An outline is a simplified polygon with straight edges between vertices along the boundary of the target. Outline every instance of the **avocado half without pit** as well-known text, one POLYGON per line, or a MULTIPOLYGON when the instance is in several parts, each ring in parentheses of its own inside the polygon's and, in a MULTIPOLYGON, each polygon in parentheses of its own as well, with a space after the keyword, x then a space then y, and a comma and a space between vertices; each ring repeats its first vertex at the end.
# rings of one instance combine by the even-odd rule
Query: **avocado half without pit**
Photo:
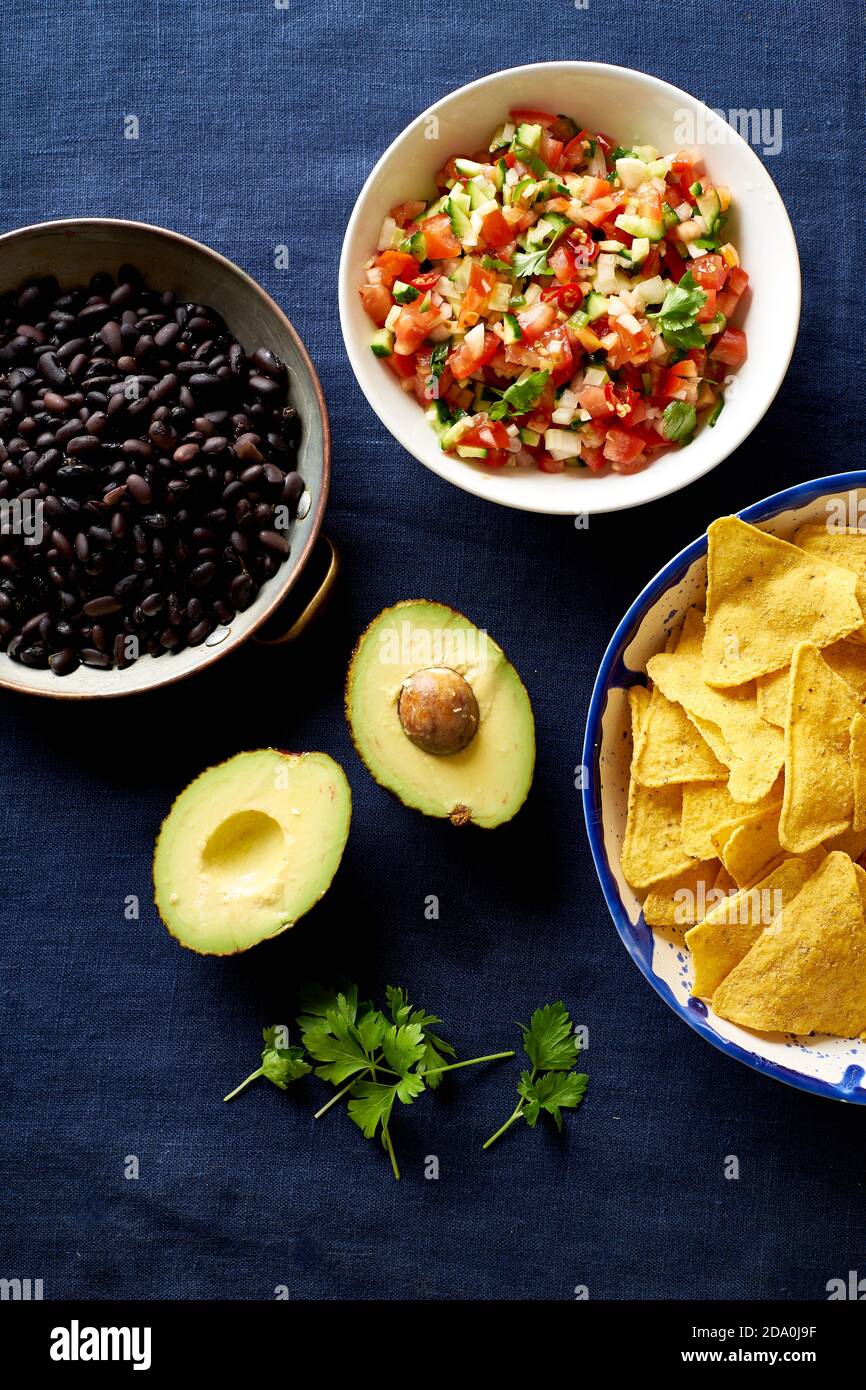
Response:
POLYGON ((202 954, 225 955, 240 952, 291 927, 326 893, 338 868, 348 836, 351 816, 351 792, 342 768, 325 753, 292 754, 266 749, 241 753, 203 772, 179 795, 162 825, 155 847, 153 869, 156 906, 168 930, 182 945, 202 954))
POLYGON ((534 722, 529 697, 516 671, 488 633, 448 606, 414 599, 384 610, 363 633, 350 664, 346 692, 346 713, 355 746, 372 776, 404 803, 428 815, 491 828, 510 820, 522 806, 531 786, 535 756, 534 722))

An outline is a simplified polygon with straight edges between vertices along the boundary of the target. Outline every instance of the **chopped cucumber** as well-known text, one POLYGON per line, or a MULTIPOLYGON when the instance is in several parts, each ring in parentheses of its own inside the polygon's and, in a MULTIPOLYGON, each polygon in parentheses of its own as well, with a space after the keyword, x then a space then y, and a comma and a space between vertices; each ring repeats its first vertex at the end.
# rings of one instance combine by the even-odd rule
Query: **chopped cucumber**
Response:
POLYGON ((469 195, 461 188, 455 187, 449 195, 447 208, 454 233, 457 237, 462 238, 469 232, 469 217, 471 205, 469 195))
POLYGON ((663 219, 657 222, 653 220, 625 214, 620 214, 615 219, 615 226, 636 238, 644 238, 651 242, 656 242, 662 239, 665 229, 663 219))
POLYGON ((511 344, 521 340, 523 336, 523 334, 517 319, 512 313, 505 313, 503 317, 504 338, 505 344, 511 344))
POLYGON ((387 357, 393 355, 394 335, 388 328, 384 327, 379 329, 372 335, 371 342, 371 348, 374 354, 379 357, 387 357))
POLYGON ((665 230, 669 230, 679 224, 679 218, 675 210, 665 201, 663 204, 663 223, 665 230))
POLYGON ((434 400, 426 407, 425 414, 433 429, 441 439, 451 422, 450 413, 445 402, 441 400, 434 400))
POLYGON ((521 442, 528 447, 535 447, 540 443, 541 435, 534 430, 523 428, 519 431, 521 442))
POLYGON ((457 444, 456 451, 459 457, 466 459, 486 459, 488 455, 488 449, 483 447, 479 447, 461 446, 457 444))
POLYGON ((394 283, 392 291, 395 302, 401 305, 411 303, 419 297, 420 292, 417 288, 398 279, 394 283))
POLYGON ((540 147, 542 132, 542 127, 537 124, 521 123, 517 128, 514 140, 515 145, 537 154, 540 147))
POLYGON ((468 425, 466 417, 462 417, 449 426, 441 436, 441 446, 445 451, 454 447, 467 429, 468 425))
POLYGON ((724 397, 720 397, 707 418, 707 424, 710 428, 714 427, 724 407, 724 397))
POLYGON ((591 322, 596 319, 609 312, 609 300, 604 296, 595 292, 591 292, 588 296, 583 306, 583 311, 587 317, 587 321, 591 322))
POLYGON ((459 157, 454 159, 454 166, 457 172, 466 177, 470 178, 484 173, 485 166, 475 161, 459 157))
POLYGON ((709 189, 708 191, 699 193, 696 198, 698 208, 710 234, 715 230, 721 213, 721 202, 715 189, 709 189))

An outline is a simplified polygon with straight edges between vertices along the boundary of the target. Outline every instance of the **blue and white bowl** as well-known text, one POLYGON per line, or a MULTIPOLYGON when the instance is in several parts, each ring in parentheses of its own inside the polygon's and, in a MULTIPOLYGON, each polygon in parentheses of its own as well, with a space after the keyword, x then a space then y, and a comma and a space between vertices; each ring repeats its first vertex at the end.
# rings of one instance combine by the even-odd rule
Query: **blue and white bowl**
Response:
MULTIPOLYGON (((626 817, 631 741, 627 687, 646 682, 646 661, 661 650, 687 607, 705 600, 707 538, 704 534, 673 558, 643 590, 618 625, 601 663, 590 702, 582 763, 590 771, 583 794, 584 813, 593 859, 610 913, 626 949, 654 989, 691 1028, 721 1051, 768 1076, 815 1094, 856 1104, 866 1104, 866 1042, 815 1035, 807 1037, 757 1034, 717 1017, 704 1001, 691 997, 692 973, 689 951, 669 933, 649 928, 642 917, 640 902, 621 874, 620 860, 626 817)), ((787 540, 802 523, 825 520, 834 498, 847 507, 848 525, 856 525, 860 507, 866 527, 866 471, 833 475, 792 487, 742 510, 741 518, 787 540)))

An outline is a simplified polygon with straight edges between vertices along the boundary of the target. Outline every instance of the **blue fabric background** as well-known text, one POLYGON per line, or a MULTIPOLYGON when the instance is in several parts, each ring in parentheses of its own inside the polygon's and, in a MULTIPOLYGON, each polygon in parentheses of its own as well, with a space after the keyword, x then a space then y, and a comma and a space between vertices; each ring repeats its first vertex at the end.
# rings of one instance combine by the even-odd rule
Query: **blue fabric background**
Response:
POLYGON ((369 0, 278 8, 269 0, 5 1, 2 10, 2 229, 64 214, 123 215, 161 223, 206 241, 247 268, 289 311, 320 369, 335 429, 334 481, 327 525, 344 552, 347 582, 329 622, 298 652, 241 652, 201 678, 147 699, 75 708, 3 695, 0 908, 2 1276, 43 1277, 46 1296, 270 1298, 281 1284, 295 1297, 568 1298, 583 1284, 593 1298, 824 1297, 826 1280, 865 1266, 862 1113, 778 1086, 717 1054, 671 1015, 630 963, 606 914, 586 845, 574 775, 593 675, 615 622, 646 579, 714 517, 800 479, 857 465, 862 434, 862 136, 854 8, 841 3, 592 1, 585 12, 565 0, 512 0, 447 8, 369 0), (769 164, 799 235, 805 305, 797 354, 778 400, 751 439, 709 478, 657 506, 593 520, 590 528, 494 508, 445 486, 396 447, 362 399, 343 353, 334 298, 339 247, 354 196, 381 150, 421 108, 459 84, 502 66, 558 56, 606 60, 648 69, 718 106, 782 108, 784 148, 769 164), (535 702, 539 749, 534 791, 521 816, 496 834, 460 832, 408 812, 372 783, 353 752, 341 714, 341 685, 353 639, 385 603, 420 594, 456 603, 490 630, 510 652, 535 702), (393 1124, 405 1178, 395 1184, 383 1153, 337 1112, 312 1123, 322 1086, 307 1082, 284 1095, 262 1082, 230 1108, 220 1096, 256 1065, 261 1025, 290 1017, 294 987, 340 968, 372 991, 399 982, 444 1018, 462 1056, 514 1044, 514 1020, 560 995, 589 1030, 590 1097, 564 1133, 516 1131, 485 1155, 479 1144, 509 1112, 516 1065, 471 1069, 393 1124), (171 943, 152 909, 149 867, 154 834, 172 797, 200 769, 242 748, 268 744, 328 750, 346 765, 356 807, 350 844, 334 890, 295 932, 234 961, 199 959, 171 943), (276 243, 291 246, 291 269, 273 269, 276 243), (125 895, 141 896, 141 920, 124 920, 125 895), (139 116, 140 140, 123 139, 123 116, 139 116), (424 920, 424 896, 439 895, 440 921, 424 920), (140 1180, 124 1180, 124 1157, 140 1157, 140 1180), (423 1179, 428 1154, 439 1156, 440 1180, 423 1179), (729 1154, 740 1159, 739 1181, 722 1176, 729 1154))

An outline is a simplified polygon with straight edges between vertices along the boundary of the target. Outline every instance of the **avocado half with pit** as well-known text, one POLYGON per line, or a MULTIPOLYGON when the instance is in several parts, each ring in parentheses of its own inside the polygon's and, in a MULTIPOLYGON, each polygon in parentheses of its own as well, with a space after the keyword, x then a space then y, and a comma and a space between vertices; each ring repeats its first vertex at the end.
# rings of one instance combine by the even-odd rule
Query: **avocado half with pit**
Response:
POLYGON ((448 606, 421 600, 409 600, 386 609, 365 630, 354 652, 347 677, 346 712, 355 746, 373 778, 409 806, 431 816, 492 828, 510 820, 522 806, 531 786, 535 757, 534 719, 528 695, 514 668, 488 633, 448 606))
POLYGON ((153 865, 156 907, 169 932, 184 946, 202 954, 225 955, 240 952, 291 927, 326 893, 338 868, 348 836, 351 814, 351 790, 342 768, 324 752, 293 754, 266 749, 241 753, 203 772, 179 795, 163 823, 156 842, 153 865))

